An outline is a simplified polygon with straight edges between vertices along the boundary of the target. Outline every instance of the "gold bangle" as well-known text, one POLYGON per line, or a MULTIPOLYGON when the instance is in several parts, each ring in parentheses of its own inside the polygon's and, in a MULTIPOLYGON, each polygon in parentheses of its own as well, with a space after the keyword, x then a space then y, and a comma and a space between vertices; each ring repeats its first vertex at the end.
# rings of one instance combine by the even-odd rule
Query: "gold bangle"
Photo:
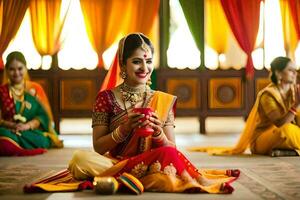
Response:
POLYGON ((119 127, 115 129, 111 134, 112 139, 117 143, 120 143, 126 140, 126 136, 122 135, 119 129, 121 128, 119 127))
POLYGON ((161 135, 163 131, 161 131, 152 135, 154 136, 152 137, 157 137, 161 135))
POLYGON ((115 141, 117 143, 119 142, 115 139, 114 134, 114 130, 111 134, 111 136, 114 142, 115 141))
POLYGON ((157 141, 159 140, 163 140, 163 139, 165 135, 164 136, 163 131, 159 132, 157 135, 153 135, 153 137, 152 138, 157 141))

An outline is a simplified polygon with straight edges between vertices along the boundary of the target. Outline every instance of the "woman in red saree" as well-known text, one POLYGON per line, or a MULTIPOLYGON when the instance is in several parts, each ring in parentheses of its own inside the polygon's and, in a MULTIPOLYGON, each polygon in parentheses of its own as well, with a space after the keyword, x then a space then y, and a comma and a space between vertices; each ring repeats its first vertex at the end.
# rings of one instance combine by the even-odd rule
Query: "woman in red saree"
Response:
POLYGON ((117 178, 127 173, 135 177, 137 185, 142 185, 146 191, 169 192, 187 192, 230 193, 234 190, 229 184, 239 176, 239 170, 199 170, 180 152, 176 149, 174 133, 174 121, 176 97, 172 95, 158 91, 151 90, 147 83, 153 70, 153 47, 149 39, 141 33, 133 33, 123 38, 119 43, 118 54, 117 58, 119 62, 115 61, 106 78, 103 90, 99 92, 94 105, 92 118, 93 136, 93 144, 95 152, 77 150, 69 164, 69 170, 72 175, 64 172, 33 185, 48 191, 58 191, 75 190, 81 187, 85 180, 89 180, 94 177, 113 176, 117 178), (138 108, 148 108, 148 113, 136 112, 138 108), (123 78, 124 82, 115 87, 115 84, 119 83, 119 74, 123 78), (74 181, 72 177, 83 182, 74 181))
POLYGON ((112 80, 118 80, 117 75, 120 74, 124 81, 116 87, 101 91, 97 96, 93 111, 93 143, 95 152, 89 152, 77 151, 70 163, 69 169, 77 179, 85 179, 96 176, 113 176, 118 177, 124 172, 129 173, 139 179, 143 185, 146 191, 175 192, 195 191, 213 193, 231 193, 234 189, 228 184, 238 176, 239 170, 199 170, 180 152, 176 149, 174 133, 174 121, 176 97, 172 95, 158 91, 151 90, 147 83, 153 70, 153 47, 149 39, 141 33, 133 33, 123 38, 119 43, 118 56, 120 68, 120 73, 117 72, 116 66, 112 66, 110 76, 106 81, 108 84, 112 80), (150 127, 153 131, 152 135, 139 135, 136 130, 142 127, 150 127), (135 108, 141 107, 151 108, 154 111, 147 115, 135 112, 135 108), (112 74, 113 69, 117 74, 112 74))
POLYGON ((7 56, 4 73, 4 84, 0 86, 0 156, 24 156, 40 154, 45 152, 47 148, 53 147, 62 147, 62 143, 58 139, 57 134, 53 128, 52 114, 48 100, 44 91, 40 85, 34 82, 29 81, 26 65, 26 61, 22 53, 18 52, 12 52, 7 56))

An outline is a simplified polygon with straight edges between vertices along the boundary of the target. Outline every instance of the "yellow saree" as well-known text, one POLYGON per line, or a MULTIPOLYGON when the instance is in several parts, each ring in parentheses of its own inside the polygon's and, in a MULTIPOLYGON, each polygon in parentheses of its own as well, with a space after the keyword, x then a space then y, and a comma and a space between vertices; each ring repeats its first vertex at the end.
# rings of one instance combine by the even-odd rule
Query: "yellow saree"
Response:
POLYGON ((280 127, 277 127, 269 120, 268 115, 269 111, 275 109, 279 111, 283 115, 287 113, 291 105, 293 105, 294 99, 294 91, 292 90, 288 99, 284 102, 276 85, 271 84, 258 93, 257 98, 253 107, 249 115, 242 133, 237 144, 233 147, 193 147, 189 148, 190 151, 194 151, 205 152, 212 155, 227 155, 240 154, 244 153, 247 148, 250 148, 251 152, 255 154, 268 154, 272 149, 276 148, 291 149, 295 149, 296 151, 300 149, 300 129, 297 125, 290 123, 284 125, 280 127))

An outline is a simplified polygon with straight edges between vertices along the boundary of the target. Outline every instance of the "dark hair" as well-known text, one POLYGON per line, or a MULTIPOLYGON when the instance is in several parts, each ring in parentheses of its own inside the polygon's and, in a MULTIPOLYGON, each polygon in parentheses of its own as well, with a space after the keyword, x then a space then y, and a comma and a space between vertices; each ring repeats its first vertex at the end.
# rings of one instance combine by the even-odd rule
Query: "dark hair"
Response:
POLYGON ((22 63, 26 66, 27 62, 26 64, 26 60, 24 56, 21 52, 17 51, 13 51, 15 52, 11 52, 6 58, 6 62, 5 66, 6 70, 12 62, 12 61, 16 60, 22 63))
POLYGON ((279 71, 280 72, 284 70, 289 62, 291 61, 291 59, 287 57, 276 57, 271 63, 271 81, 275 84, 279 83, 278 82, 277 78, 275 74, 276 71, 279 71))
POLYGON ((131 56, 132 56, 133 52, 140 47, 143 43, 143 42, 140 37, 142 37, 145 43, 150 47, 152 54, 154 53, 154 48, 150 40, 145 36, 142 34, 135 33, 128 35, 125 39, 123 50, 123 54, 121 59, 122 61, 122 63, 120 63, 121 66, 126 64, 127 59, 131 56))

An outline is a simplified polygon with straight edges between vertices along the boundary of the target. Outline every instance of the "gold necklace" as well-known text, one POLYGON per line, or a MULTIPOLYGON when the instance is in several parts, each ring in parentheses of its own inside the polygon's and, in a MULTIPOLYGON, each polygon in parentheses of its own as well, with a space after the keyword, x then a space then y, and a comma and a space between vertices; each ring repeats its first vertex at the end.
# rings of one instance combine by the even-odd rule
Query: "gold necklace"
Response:
POLYGON ((18 100, 22 101, 24 100, 24 96, 25 86, 22 82, 22 84, 14 85, 12 85, 9 87, 11 96, 15 99, 18 100))
MULTIPOLYGON (((151 89, 147 85, 135 88, 133 87, 128 86, 126 83, 122 83, 119 89, 122 96, 122 99, 124 104, 124 106, 126 101, 128 102, 133 106, 137 103, 143 100, 145 101, 145 100, 147 96, 147 92, 151 89)), ((126 105, 125 108, 126 110, 126 105)))

